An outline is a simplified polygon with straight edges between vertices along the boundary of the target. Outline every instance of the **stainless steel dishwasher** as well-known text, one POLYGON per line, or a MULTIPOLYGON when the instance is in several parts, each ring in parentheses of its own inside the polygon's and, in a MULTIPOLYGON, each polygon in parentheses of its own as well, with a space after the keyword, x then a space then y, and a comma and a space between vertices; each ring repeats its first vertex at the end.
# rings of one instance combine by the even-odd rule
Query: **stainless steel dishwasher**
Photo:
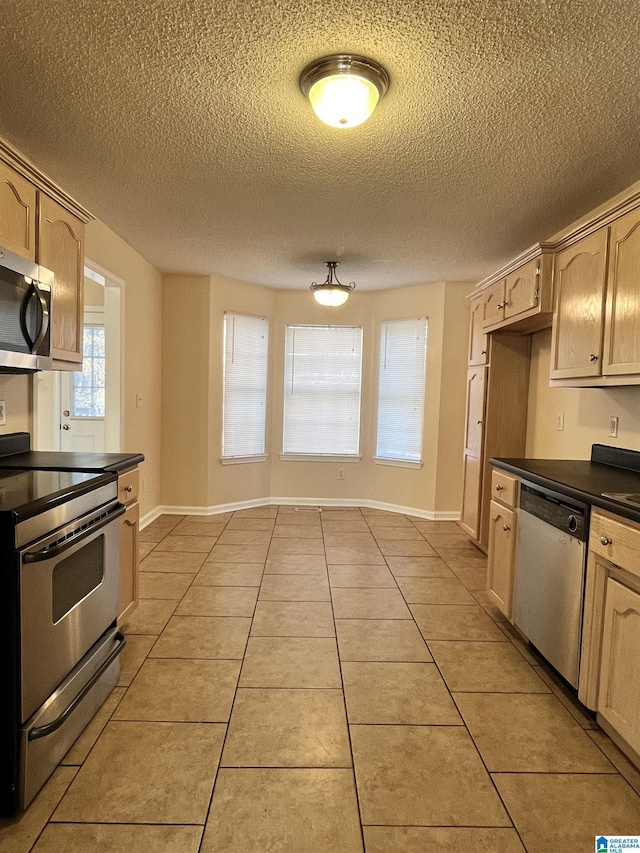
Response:
POLYGON ((519 532, 516 569, 515 624, 547 660, 572 686, 577 687, 578 679, 589 516, 590 506, 543 487, 522 480, 520 496, 519 532))

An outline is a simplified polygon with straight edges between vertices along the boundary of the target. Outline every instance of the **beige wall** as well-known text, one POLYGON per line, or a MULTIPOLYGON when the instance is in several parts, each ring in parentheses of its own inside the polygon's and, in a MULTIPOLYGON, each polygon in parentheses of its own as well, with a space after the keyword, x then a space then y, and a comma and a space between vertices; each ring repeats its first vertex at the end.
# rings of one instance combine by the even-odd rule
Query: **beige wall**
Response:
POLYGON ((0 400, 5 400, 6 424, 0 427, 0 434, 4 434, 22 431, 32 432, 32 380, 30 376, 18 375, 0 375, 0 400))
POLYGON ((291 499, 368 500, 431 512, 456 513, 460 500, 468 324, 467 283, 445 283, 369 293, 355 293, 339 311, 319 306, 306 291, 274 290, 216 278, 172 275, 164 277, 163 370, 163 431, 162 504, 174 507, 218 507, 237 502, 275 498, 291 499), (360 462, 309 462, 281 460, 285 326, 291 323, 333 323, 362 325, 364 347, 360 462), (376 432, 378 338, 381 321, 413 316, 428 316, 428 346, 423 466, 420 470, 374 464, 376 432), (227 465, 220 464, 222 415, 223 316, 226 310, 266 317, 270 320, 269 400, 267 414, 267 462, 227 465), (338 467, 345 468, 345 480, 337 480, 338 467))
POLYGON ((595 443, 640 450, 640 387, 592 388, 567 388, 549 387, 549 378, 551 339, 551 329, 532 335, 532 348, 526 452, 528 458, 589 459, 591 451, 591 444, 595 443), (619 416, 619 432, 617 438, 608 438, 610 416, 619 416), (559 414, 564 414, 564 431, 557 431, 556 423, 559 414))
POLYGON ((160 504, 161 438, 161 385, 162 281, 159 272, 101 222, 88 223, 86 231, 86 256, 124 281, 123 334, 124 338, 123 397, 123 451, 143 452, 146 460, 141 467, 141 488, 140 503, 142 516, 153 510, 160 504), (142 406, 136 406, 136 393, 142 393, 142 406))

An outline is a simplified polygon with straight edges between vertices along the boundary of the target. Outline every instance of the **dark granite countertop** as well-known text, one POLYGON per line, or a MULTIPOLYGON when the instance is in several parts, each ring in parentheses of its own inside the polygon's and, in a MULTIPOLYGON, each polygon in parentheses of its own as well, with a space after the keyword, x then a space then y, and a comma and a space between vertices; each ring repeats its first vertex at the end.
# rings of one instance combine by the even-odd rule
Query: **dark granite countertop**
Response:
POLYGON ((140 453, 102 453, 80 452, 44 451, 29 450, 25 452, 8 455, 0 458, 0 469, 40 470, 96 473, 107 472, 119 472, 135 466, 144 461, 144 455, 140 453))
POLYGON ((582 460, 491 458, 489 463, 497 468, 511 472, 532 483, 554 489, 558 492, 606 510, 634 521, 640 522, 640 511, 618 501, 602 497, 602 493, 640 493, 640 472, 632 471, 597 462, 582 460))

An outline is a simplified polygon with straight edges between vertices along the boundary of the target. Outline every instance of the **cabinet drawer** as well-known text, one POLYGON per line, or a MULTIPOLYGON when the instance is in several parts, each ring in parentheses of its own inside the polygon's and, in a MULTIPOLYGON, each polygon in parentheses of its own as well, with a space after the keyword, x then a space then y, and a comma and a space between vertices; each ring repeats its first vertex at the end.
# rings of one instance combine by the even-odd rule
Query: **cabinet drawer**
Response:
POLYGON ((591 517, 589 549, 632 574, 640 577, 640 525, 636 525, 632 522, 623 521, 598 511, 593 511, 591 517))
POLYGON ((128 504, 138 499, 139 493, 139 472, 137 468, 132 470, 121 473, 118 478, 118 500, 123 504, 128 504))
POLYGON ((518 507, 519 489, 520 480, 516 477, 494 469, 492 470, 491 495, 493 500, 498 500, 507 506, 518 507))

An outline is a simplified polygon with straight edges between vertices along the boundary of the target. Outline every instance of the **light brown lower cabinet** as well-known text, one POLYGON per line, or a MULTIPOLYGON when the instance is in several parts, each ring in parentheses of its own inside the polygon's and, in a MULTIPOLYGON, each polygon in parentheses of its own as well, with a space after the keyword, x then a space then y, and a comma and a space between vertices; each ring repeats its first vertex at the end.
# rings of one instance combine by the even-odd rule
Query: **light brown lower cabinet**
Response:
POLYGON ((606 586, 598 699, 598 712, 629 745, 636 753, 640 754, 640 593, 609 577, 606 586))
POLYGON ((125 514, 121 517, 120 536, 120 559, 118 625, 124 624, 138 606, 139 592, 139 516, 138 489, 139 476, 137 468, 120 474, 118 480, 118 487, 119 499, 126 507, 125 514))
POLYGON ((513 618, 513 601, 516 545, 516 531, 517 515, 515 509, 510 509, 492 500, 490 506, 489 541, 487 571, 487 594, 492 601, 511 622, 513 618))
POLYGON ((602 510, 593 509, 591 517, 578 697, 587 707, 597 711, 597 720, 632 761, 640 763, 640 525, 602 510))

